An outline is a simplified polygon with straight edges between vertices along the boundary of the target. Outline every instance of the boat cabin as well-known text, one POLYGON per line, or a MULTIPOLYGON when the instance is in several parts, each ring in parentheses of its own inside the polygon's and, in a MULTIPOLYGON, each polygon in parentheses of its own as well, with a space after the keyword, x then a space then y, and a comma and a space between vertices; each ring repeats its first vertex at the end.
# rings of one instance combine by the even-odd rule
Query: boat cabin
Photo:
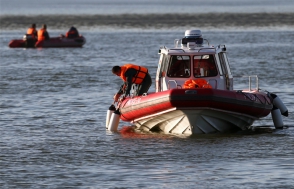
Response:
POLYGON ((184 83, 188 80, 192 80, 203 79, 207 81, 211 88, 223 90, 233 90, 233 77, 231 73, 228 60, 226 54, 226 45, 210 46, 208 41, 202 38, 201 30, 186 30, 184 38, 175 40, 175 48, 160 47, 159 51, 160 57, 156 77, 156 92, 163 91, 174 88, 183 88, 184 83), (202 42, 207 41, 207 46, 202 42))

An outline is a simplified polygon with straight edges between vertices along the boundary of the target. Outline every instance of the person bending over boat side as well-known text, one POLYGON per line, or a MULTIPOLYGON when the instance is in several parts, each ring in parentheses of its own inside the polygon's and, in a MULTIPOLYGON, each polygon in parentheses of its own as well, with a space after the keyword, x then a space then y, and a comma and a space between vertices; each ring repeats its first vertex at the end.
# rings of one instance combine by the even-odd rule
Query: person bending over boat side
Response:
POLYGON ((140 66, 132 64, 126 64, 122 66, 114 66, 112 69, 112 73, 120 77, 124 82, 124 83, 120 88, 118 92, 113 97, 115 102, 117 102, 120 96, 123 94, 126 96, 130 95, 130 91, 132 86, 132 84, 139 84, 138 89, 135 95, 142 95, 143 93, 147 93, 152 83, 152 80, 148 72, 148 69, 142 66, 140 66))
POLYGON ((68 38, 74 38, 79 37, 79 33, 77 29, 73 26, 72 26, 66 34, 65 36, 68 38))
POLYGON ((38 32, 38 41, 49 40, 50 39, 49 34, 47 31, 47 27, 45 23, 40 30, 38 32))

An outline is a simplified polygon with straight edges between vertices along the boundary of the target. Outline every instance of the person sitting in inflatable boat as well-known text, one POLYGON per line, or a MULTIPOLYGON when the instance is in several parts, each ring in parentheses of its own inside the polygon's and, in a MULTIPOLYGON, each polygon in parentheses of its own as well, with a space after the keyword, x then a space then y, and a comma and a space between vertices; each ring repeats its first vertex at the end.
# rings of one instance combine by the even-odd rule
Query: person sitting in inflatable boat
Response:
POLYGON ((47 30, 47 25, 45 24, 44 23, 42 27, 38 32, 38 41, 40 41, 49 40, 50 38, 49 34, 47 30))
POLYGON ((65 37, 68 38, 74 38, 79 37, 79 33, 77 29, 73 26, 72 26, 66 34, 65 37))
POLYGON ((34 47, 35 44, 37 40, 37 34, 36 25, 34 22, 29 29, 28 27, 27 33, 24 35, 23 39, 25 42, 25 47, 34 47))

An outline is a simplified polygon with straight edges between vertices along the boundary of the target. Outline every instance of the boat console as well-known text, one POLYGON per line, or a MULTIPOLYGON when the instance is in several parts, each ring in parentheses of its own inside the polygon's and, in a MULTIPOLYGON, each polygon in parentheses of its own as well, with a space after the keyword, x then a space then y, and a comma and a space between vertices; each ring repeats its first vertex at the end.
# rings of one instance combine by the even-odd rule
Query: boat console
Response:
POLYGON ((175 47, 173 48, 161 47, 159 51, 160 56, 156 78, 156 92, 163 91, 173 88, 182 88, 186 80, 190 80, 205 79, 214 89, 227 90, 233 90, 233 77, 230 68, 228 59, 226 55, 226 45, 210 46, 208 40, 204 39, 200 30, 186 30, 184 38, 175 40, 175 47), (202 42, 207 41, 207 45, 202 42))

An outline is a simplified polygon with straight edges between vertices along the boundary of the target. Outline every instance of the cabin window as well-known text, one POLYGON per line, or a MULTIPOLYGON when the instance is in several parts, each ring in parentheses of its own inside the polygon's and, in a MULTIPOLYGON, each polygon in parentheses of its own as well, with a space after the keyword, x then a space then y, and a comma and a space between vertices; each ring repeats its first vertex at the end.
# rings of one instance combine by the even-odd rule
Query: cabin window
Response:
POLYGON ((189 78, 191 73, 190 58, 190 56, 174 55, 173 54, 170 58, 169 66, 167 74, 168 77, 176 77, 189 78))
POLYGON ((213 55, 199 55, 193 57, 193 71, 194 77, 212 77, 217 76, 218 73, 217 70, 214 57, 213 55))

